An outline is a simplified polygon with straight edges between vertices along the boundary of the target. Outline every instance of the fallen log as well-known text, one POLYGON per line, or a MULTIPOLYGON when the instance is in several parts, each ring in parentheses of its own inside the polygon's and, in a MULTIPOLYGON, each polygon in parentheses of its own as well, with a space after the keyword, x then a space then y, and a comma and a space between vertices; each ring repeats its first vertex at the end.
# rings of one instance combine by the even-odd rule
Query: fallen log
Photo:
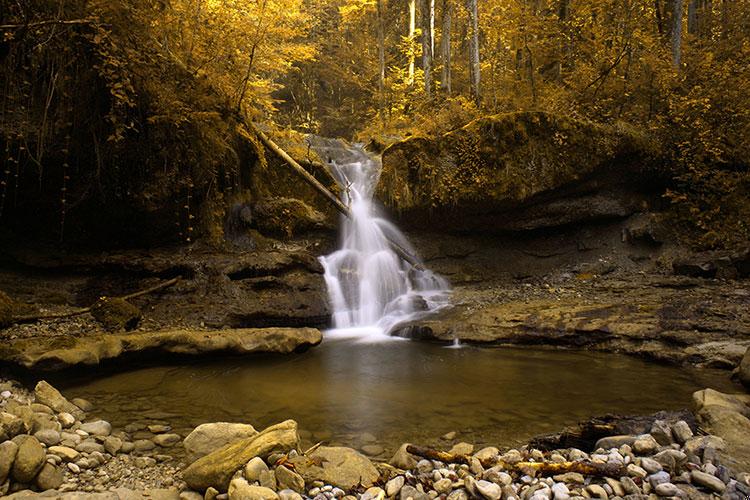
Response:
MULTIPOLYGON (((101 297, 96 303, 84 308, 79 308, 61 313, 44 314, 21 316, 12 318, 11 324, 22 324, 33 323, 44 320, 68 318, 88 313, 101 302, 101 297)), ((179 281, 180 277, 176 277, 151 287, 126 295, 113 298, 124 300, 128 300, 166 288, 175 284, 179 281)))
MULTIPOLYGON (((564 462, 520 462, 511 464, 498 459, 485 459, 479 461, 484 468, 489 468, 499 466, 506 470, 531 475, 539 474, 544 475, 554 475, 575 472, 586 475, 601 477, 607 477, 620 478, 624 473, 623 467, 618 465, 586 461, 564 462)), ((427 459, 440 461, 446 463, 456 463, 469 465, 472 457, 464 455, 455 454, 430 448, 408 445, 406 451, 411 454, 427 459)))
MULTIPOLYGON (((327 199, 341 213, 346 217, 351 218, 351 213, 348 207, 342 203, 340 199, 333 194, 295 160, 272 140, 262 131, 251 123, 245 121, 245 125, 248 130, 252 132, 260 139, 262 143, 283 160, 304 180, 327 199)), ((405 249, 396 242, 389 240, 390 246, 397 255, 417 269, 422 271, 423 267, 416 257, 412 255, 405 249)))

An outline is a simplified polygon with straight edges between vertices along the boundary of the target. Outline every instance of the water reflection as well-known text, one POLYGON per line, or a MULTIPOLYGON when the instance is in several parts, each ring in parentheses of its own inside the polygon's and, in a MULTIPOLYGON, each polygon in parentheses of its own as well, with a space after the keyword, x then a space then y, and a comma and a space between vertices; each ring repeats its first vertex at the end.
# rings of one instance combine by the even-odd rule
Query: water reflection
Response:
POLYGON ((369 346, 351 339, 330 339, 305 354, 289 356, 252 357, 181 366, 146 368, 93 380, 59 380, 69 397, 84 396, 98 403, 100 415, 121 426, 154 415, 173 414, 168 420, 175 428, 187 430, 200 423, 210 421, 243 421, 261 427, 292 417, 318 437, 330 435, 334 442, 356 445, 361 433, 373 433, 391 450, 405 440, 429 443, 450 430, 462 431, 462 438, 481 444, 511 444, 540 433, 552 431, 597 414, 613 413, 628 414, 689 407, 693 391, 707 386, 726 391, 734 390, 726 372, 706 371, 661 366, 628 357, 582 352, 540 351, 513 349, 450 348, 401 340, 369 346))

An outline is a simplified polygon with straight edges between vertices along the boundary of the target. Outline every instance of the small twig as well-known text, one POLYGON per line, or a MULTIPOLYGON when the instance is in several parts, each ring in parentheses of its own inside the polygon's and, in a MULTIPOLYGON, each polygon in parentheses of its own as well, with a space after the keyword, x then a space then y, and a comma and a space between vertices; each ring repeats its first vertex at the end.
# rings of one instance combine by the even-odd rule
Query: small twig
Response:
POLYGON ((0 25, 0 29, 8 30, 13 29, 32 28, 50 25, 71 25, 94 24, 104 26, 108 26, 97 21, 92 19, 77 19, 75 20, 48 20, 28 23, 0 25))
MULTIPOLYGON (((38 315, 21 316, 12 319, 11 323, 16 324, 33 323, 42 320, 56 319, 72 317, 85 314, 91 311, 94 305, 84 308, 80 308, 62 313, 58 313, 38 315)), ((151 293, 173 285, 179 281, 180 277, 176 277, 154 286, 143 290, 119 297, 115 297, 123 300, 127 300, 151 293)))
POLYGON ((320 447, 324 442, 325 441, 322 441, 317 443, 301 454, 304 456, 306 456, 312 453, 320 447))

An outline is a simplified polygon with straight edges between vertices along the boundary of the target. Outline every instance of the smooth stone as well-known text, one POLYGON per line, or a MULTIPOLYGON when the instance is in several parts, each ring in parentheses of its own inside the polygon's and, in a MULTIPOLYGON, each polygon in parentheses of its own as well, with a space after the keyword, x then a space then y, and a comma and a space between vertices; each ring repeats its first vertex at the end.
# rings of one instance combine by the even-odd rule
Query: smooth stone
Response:
POLYGON ((670 482, 671 478, 667 472, 661 471, 648 476, 649 484, 654 488, 659 484, 670 482))
POLYGON ((596 484, 592 484, 586 487, 586 492, 588 492, 591 496, 606 500, 610 497, 609 496, 603 486, 596 484))
POLYGON ((644 478, 648 475, 647 471, 641 467, 631 463, 626 468, 628 473, 630 477, 644 478))
POLYGON ((58 488, 62 485, 64 478, 61 470, 54 466, 48 463, 46 463, 39 472, 35 480, 36 484, 42 491, 47 490, 54 490, 58 488))
POLYGON ((39 441, 47 446, 53 446, 59 444, 61 440, 61 434, 55 430, 51 429, 37 431, 34 435, 39 441))
POLYGON ((65 461, 74 461, 79 457, 80 453, 76 450, 72 448, 64 446, 53 446, 48 448, 48 452, 55 455, 60 457, 65 461))
POLYGON ((583 475, 579 473, 571 472, 566 473, 553 476, 553 479, 558 482, 566 483, 571 484, 571 483, 576 484, 584 484, 585 479, 583 475))
POLYGON ((502 496, 502 488, 498 485, 489 481, 484 480, 480 480, 475 482, 476 489, 482 496, 488 500, 499 500, 502 496))
POLYGON ((228 496, 229 500, 277 500, 280 498, 275 491, 266 487, 251 485, 243 478, 236 478, 230 482, 228 490, 228 496))
POLYGON ((71 414, 66 412, 62 412, 57 415, 58 420, 63 428, 68 428, 74 425, 77 419, 71 414))
POLYGON ((171 447, 179 443, 182 439, 180 435, 172 433, 165 433, 163 434, 157 434, 153 439, 154 443, 159 446, 164 447, 171 447))
POLYGON ((125 453, 125 454, 133 452, 135 449, 133 442, 123 441, 121 449, 120 448, 121 453, 125 453))
POLYGON ((254 457, 245 465, 244 470, 244 474, 246 479, 251 482, 259 481, 262 472, 268 472, 269 470, 268 466, 263 459, 258 457, 254 457))
POLYGON ((671 483, 667 482, 665 483, 661 483, 657 485, 654 489, 655 493, 659 496, 670 497, 678 496, 681 490, 675 485, 671 483))
POLYGON ((77 445, 75 449, 82 453, 91 453, 97 451, 101 453, 105 452, 104 446, 96 441, 92 439, 86 439, 77 445))
POLYGON ((134 450, 140 452, 153 450, 157 446, 153 441, 146 439, 139 439, 133 442, 134 450))
POLYGON ((102 420, 93 421, 81 424, 80 429, 86 432, 90 435, 101 436, 107 436, 111 434, 112 428, 111 424, 109 422, 102 420))
POLYGON ((472 444, 461 442, 454 445, 448 452, 455 455, 470 455, 474 452, 474 447, 472 444))
POLYGON ((672 426, 671 431, 675 441, 681 445, 685 443, 689 439, 693 437, 693 433, 688 424, 684 420, 680 420, 672 426))
POLYGON ((240 423, 217 422, 202 424, 195 428, 185 439, 183 443, 187 454, 188 461, 193 462, 202 457, 229 444, 245 439, 257 436, 258 432, 252 425, 240 423))
POLYGON ((496 466, 484 472, 482 479, 488 480, 501 486, 506 486, 512 484, 512 478, 509 474, 505 472, 503 466, 496 466))
POLYGON ((691 479, 694 484, 708 488, 715 492, 720 494, 724 492, 726 488, 725 483, 717 477, 694 469, 691 473, 691 479))
POLYGON ((85 414, 80 407, 69 401, 56 389, 44 380, 42 380, 35 386, 34 393, 36 401, 49 407, 58 413, 64 412, 69 413, 78 419, 84 418, 85 414))
POLYGON ((285 489, 278 492, 279 500, 303 500, 303 497, 298 493, 289 489, 285 489))
POLYGON ((612 478, 607 477, 605 480, 606 484, 612 489, 613 495, 621 497, 625 496, 625 491, 623 487, 620 482, 612 478))
POLYGON ((369 456, 377 456, 382 454, 385 450, 381 445, 377 444, 369 444, 361 447, 361 451, 365 454, 369 456))
POLYGON ((76 474, 80 473, 81 469, 80 468, 77 464, 70 462, 67 465, 68 469, 75 474, 76 474))
POLYGON ((453 480, 447 478, 443 478, 433 483, 433 487, 435 491, 439 494, 448 494, 452 489, 453 480))
POLYGON ((73 398, 71 401, 72 403, 85 412, 89 412, 95 409, 94 404, 87 400, 83 398, 73 398))
POLYGON ((400 500, 430 500, 429 496, 425 493, 418 490, 412 486, 406 484, 400 491, 400 500))
POLYGON ((18 451, 18 445, 12 441, 4 441, 0 446, 0 485, 5 482, 9 475, 18 451))
POLYGON ((650 474, 655 474, 653 473, 659 472, 663 470, 663 468, 661 464, 655 460, 644 456, 641 460, 641 466, 644 470, 650 474))
POLYGON ((554 500, 568 500, 570 496, 570 491, 566 484, 561 482, 557 482, 552 486, 551 491, 552 491, 554 500))
POLYGON ((304 492, 305 486, 305 481, 300 475, 283 466, 279 466, 274 471, 277 484, 279 489, 286 489, 295 491, 299 493, 304 492))
POLYGON ((652 457, 655 461, 659 462, 663 467, 673 472, 676 472, 684 466, 687 461, 687 455, 679 450, 671 449, 667 449, 656 454, 652 457))
POLYGON ((114 436, 109 436, 104 439, 103 445, 106 452, 114 456, 121 450, 123 445, 123 441, 119 438, 114 436))
POLYGON ((364 494, 360 498, 360 500, 383 500, 385 497, 385 493, 383 489, 379 487, 374 486, 367 489, 364 494))
POLYGON ((632 448, 635 453, 641 455, 651 455, 657 451, 659 447, 659 443, 650 435, 645 435, 635 440, 632 445, 632 448))
POLYGON ((385 488, 386 495, 389 497, 393 497, 400 492, 401 488, 405 485, 405 476, 400 475, 391 479, 386 483, 385 488))
POLYGON ((38 440, 32 436, 24 435, 18 435, 13 441, 19 446, 10 473, 11 477, 20 483, 31 483, 46 462, 46 454, 44 449, 38 440))
POLYGON ((627 476, 620 477, 620 482, 626 494, 630 494, 635 495, 641 493, 641 489, 631 478, 627 476))
POLYGON ((447 496, 447 500, 469 500, 469 496, 467 491, 465 489, 461 488, 461 489, 454 490, 447 496))
POLYGON ((655 420, 649 432, 660 445, 665 446, 672 444, 672 431, 669 423, 663 420, 655 420))
POLYGON ((493 459, 499 455, 499 449, 495 447, 491 446, 483 448, 475 453, 474 457, 481 461, 487 461, 493 459))
POLYGON ((456 431, 451 431, 441 436, 441 439, 446 441, 450 441, 456 438, 457 434, 456 431))
POLYGON ((173 428, 169 425, 159 424, 151 424, 153 425, 148 425, 147 428, 150 432, 154 434, 158 434, 169 433, 172 429, 173 428))

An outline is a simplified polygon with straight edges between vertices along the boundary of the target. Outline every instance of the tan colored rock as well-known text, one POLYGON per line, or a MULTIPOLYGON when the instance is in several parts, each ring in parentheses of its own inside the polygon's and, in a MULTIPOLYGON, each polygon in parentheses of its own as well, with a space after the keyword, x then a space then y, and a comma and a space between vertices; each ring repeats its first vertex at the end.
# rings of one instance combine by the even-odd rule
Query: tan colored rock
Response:
POLYGON ((206 455, 215 450, 233 442, 255 436, 259 433, 252 425, 240 423, 215 422, 211 423, 202 424, 195 428, 185 439, 183 443, 187 454, 187 458, 189 462, 193 462, 199 458, 206 455))
MULTIPOLYGON (((311 328, 248 328, 211 331, 180 329, 170 330, 97 334, 73 338, 65 337, 65 342, 56 337, 10 340, 0 354, 3 360, 32 369, 54 370, 79 365, 96 365, 106 359, 116 358, 124 354, 148 351, 194 355, 215 352, 231 352, 239 354, 256 353, 292 353, 299 349, 319 344, 322 340, 321 331, 311 328)), ((79 418, 78 414, 68 411, 79 418)), ((55 407, 47 405, 58 411, 55 407)))
POLYGON ((240 440, 222 447, 195 461, 183 471, 183 478, 191 489, 203 491, 212 486, 221 491, 226 491, 233 475, 250 460, 255 457, 267 458, 273 452, 287 452, 292 449, 296 449, 299 443, 299 437, 297 433, 297 423, 291 419, 279 424, 266 428, 258 435, 240 440))
POLYGON ((259 486, 250 485, 244 478, 236 478, 230 482, 228 494, 230 500, 278 500, 279 498, 276 492, 271 489, 259 486))
POLYGON ((360 485, 366 488, 373 486, 379 477, 379 473, 370 460, 360 453, 353 449, 344 447, 328 447, 322 446, 306 457, 295 457, 291 459, 296 471, 308 482, 315 480, 321 480, 329 484, 348 490, 360 485))
POLYGON ((34 392, 37 402, 44 404, 51 408, 58 413, 63 412, 69 413, 78 419, 82 419, 85 415, 83 411, 65 398, 60 392, 44 380, 42 380, 35 387, 34 392))
POLYGON ((42 468, 46 459, 46 455, 44 449, 36 438, 26 435, 22 435, 14 438, 14 442, 18 445, 18 449, 15 460, 11 469, 11 476, 17 481, 21 483, 31 483, 42 468))
POLYGON ((0 484, 3 484, 9 475, 16 457, 18 449, 18 445, 12 441, 6 441, 0 444, 0 484))
POLYGON ((61 470, 54 466, 48 463, 45 463, 35 479, 36 484, 42 491, 47 490, 53 490, 59 488, 63 482, 64 478, 61 470))

